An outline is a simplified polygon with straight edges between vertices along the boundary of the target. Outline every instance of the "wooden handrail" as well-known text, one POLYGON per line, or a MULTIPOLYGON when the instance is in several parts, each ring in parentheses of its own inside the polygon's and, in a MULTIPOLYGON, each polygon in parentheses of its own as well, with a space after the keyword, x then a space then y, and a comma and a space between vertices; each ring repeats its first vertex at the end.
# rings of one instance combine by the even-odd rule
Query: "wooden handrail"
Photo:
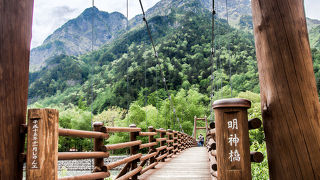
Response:
MULTIPOLYGON (((156 166, 160 161, 164 162, 166 158, 174 157, 173 155, 191 146, 193 140, 189 135, 177 131, 160 129, 154 129, 152 126, 148 127, 148 132, 141 132, 141 128, 137 128, 134 124, 129 127, 106 127, 100 122, 96 122, 92 125, 94 126, 94 131, 89 131, 69 129, 60 128, 56 128, 57 137, 60 136, 67 136, 85 138, 94 138, 94 152, 59 152, 56 150, 57 159, 62 160, 87 159, 94 158, 94 173, 76 176, 60 178, 61 180, 82 179, 96 179, 100 180, 111 175, 108 171, 123 164, 127 164, 118 176, 118 179, 126 179, 130 178, 133 180, 138 179, 138 175, 142 174, 156 166), (109 157, 111 151, 123 148, 130 148, 130 156, 118 161, 104 165, 104 158, 109 157), (130 133, 130 141, 116 144, 104 144, 104 139, 109 139, 109 132, 126 132, 130 133), (142 144, 142 140, 137 140, 137 136, 148 136, 149 142, 142 144), (149 148, 149 153, 143 156, 138 150, 144 148, 149 148), (160 134, 160 138, 154 138, 158 133, 160 134), (149 162, 149 165, 144 168, 143 167, 149 162), (159 142, 160 146, 156 147, 159 142)), ((24 133, 25 127, 23 125, 20 132, 24 133)), ((55 142, 58 143, 58 138, 55 142)), ((30 151, 29 147, 27 151, 30 151)))
POLYGON ((140 132, 141 130, 141 128, 137 128, 125 127, 106 127, 106 131, 109 132, 140 132))
POLYGON ((76 176, 72 176, 68 177, 59 178, 59 180, 77 180, 92 179, 97 179, 106 178, 110 176, 110 173, 108 172, 97 172, 89 174, 88 174, 76 176))
POLYGON ((137 141, 128 142, 116 144, 108 145, 104 146, 103 151, 107 151, 120 149, 134 146, 139 145, 143 142, 141 140, 137 140, 137 141))
POLYGON ((58 155, 58 160, 67 160, 82 159, 99 158, 108 158, 109 156, 109 152, 59 152, 58 155))
POLYGON ((153 136, 157 135, 157 132, 139 132, 139 136, 153 136))
POLYGON ((107 165, 107 169, 110 170, 116 167, 129 162, 133 162, 132 161, 142 157, 142 155, 140 152, 139 154, 133 155, 131 156, 118 161, 110 163, 107 165))
POLYGON ((70 136, 75 137, 92 138, 102 138, 107 139, 109 138, 109 134, 107 133, 99 132, 87 131, 79 130, 69 129, 59 128, 59 136, 70 136))
POLYGON ((139 149, 147 148, 150 147, 155 146, 159 143, 155 142, 150 142, 152 143, 141 144, 139 147, 139 149))
POLYGON ((140 172, 142 169, 141 165, 140 167, 139 165, 138 167, 122 176, 116 179, 117 180, 126 180, 140 172))

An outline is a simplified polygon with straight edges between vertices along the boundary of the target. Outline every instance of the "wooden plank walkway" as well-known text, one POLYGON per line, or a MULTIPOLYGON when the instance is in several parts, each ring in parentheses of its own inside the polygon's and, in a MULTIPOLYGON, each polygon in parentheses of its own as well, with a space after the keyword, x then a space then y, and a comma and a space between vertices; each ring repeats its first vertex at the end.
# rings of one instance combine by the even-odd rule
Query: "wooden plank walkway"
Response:
POLYGON ((205 147, 192 147, 179 154, 176 155, 171 158, 167 159, 166 162, 160 162, 156 167, 156 168, 148 171, 144 174, 139 177, 139 179, 144 180, 164 180, 168 179, 173 180, 171 179, 178 180, 207 180, 211 179, 209 165, 209 159, 207 151, 205 147))

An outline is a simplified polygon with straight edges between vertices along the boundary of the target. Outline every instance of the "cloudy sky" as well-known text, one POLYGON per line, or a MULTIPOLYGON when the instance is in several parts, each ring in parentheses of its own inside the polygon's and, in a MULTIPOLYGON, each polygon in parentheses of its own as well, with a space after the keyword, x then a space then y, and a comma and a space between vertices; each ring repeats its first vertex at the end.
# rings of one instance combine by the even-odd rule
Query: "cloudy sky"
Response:
MULTIPOLYGON (((85 9, 92 6, 92 1, 90 0, 35 0, 34 3, 33 32, 33 36, 31 46, 34 47, 41 45, 45 38, 52 33, 56 29, 63 25, 67 21, 76 17, 85 9)), ((122 13, 122 14, 126 15, 126 0, 95 0, 95 6, 100 10, 111 12, 117 11, 122 13)), ((307 17, 308 17, 320 20, 320 15, 319 11, 320 7, 320 0, 305 0, 305 5, 306 13, 307 17)), ((129 0, 129 19, 136 15, 141 13, 140 5, 138 0, 129 0)), ((155 4, 161 0, 144 0, 143 3, 145 10, 151 7, 155 4)))

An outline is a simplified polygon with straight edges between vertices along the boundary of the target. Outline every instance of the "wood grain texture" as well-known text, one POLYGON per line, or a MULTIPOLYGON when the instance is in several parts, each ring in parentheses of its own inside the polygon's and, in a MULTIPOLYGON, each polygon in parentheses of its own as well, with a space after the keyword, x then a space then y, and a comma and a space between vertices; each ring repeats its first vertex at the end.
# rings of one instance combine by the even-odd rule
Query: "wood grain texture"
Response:
POLYGON ((26 178, 28 180, 35 180, 33 179, 42 180, 58 180, 58 163, 58 128, 59 114, 57 110, 53 109, 28 109, 28 125, 27 148, 26 178))
MULTIPOLYGON (((221 103, 225 106, 218 104, 216 108, 215 102, 213 106, 215 114, 216 146, 216 151, 212 151, 213 155, 216 155, 218 168, 217 169, 218 176, 219 180, 251 180, 251 169, 249 137, 247 110, 248 106, 244 106, 243 104, 237 104, 239 107, 229 105, 228 103, 221 103), (228 126, 231 121, 231 127, 228 126)), ((251 104, 246 102, 244 104, 251 104)), ((228 102, 230 100, 225 100, 228 102)))
POLYGON ((270 175, 270 179, 320 179, 320 116, 319 111, 320 109, 309 43, 304 10, 303 0, 251 0, 252 7, 255 39, 259 73, 261 100, 261 106, 265 133, 266 137, 268 158, 270 175))
POLYGON ((22 168, 23 164, 19 162, 19 156, 24 150, 24 143, 25 135, 19 133, 19 127, 21 124, 25 124, 26 118, 27 99, 28 89, 29 55, 30 53, 31 31, 32 24, 33 0, 26 0, 22 1, 18 0, 0 0, 0 82, 0 163, 0 179, 22 179, 22 168))
POLYGON ((140 180, 167 180, 171 179, 178 180, 199 180, 197 179, 206 180, 211 180, 209 165, 209 160, 208 162, 209 157, 205 147, 193 147, 188 149, 177 155, 173 155, 172 158, 167 159, 166 162, 159 162, 155 167, 155 169, 151 169, 139 177, 140 180))

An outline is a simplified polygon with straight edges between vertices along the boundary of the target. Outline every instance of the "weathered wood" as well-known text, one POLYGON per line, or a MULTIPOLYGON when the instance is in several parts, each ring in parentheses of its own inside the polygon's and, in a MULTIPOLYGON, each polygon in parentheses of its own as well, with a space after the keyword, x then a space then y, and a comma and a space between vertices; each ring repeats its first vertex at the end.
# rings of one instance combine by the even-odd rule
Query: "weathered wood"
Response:
POLYGON ((142 167, 140 166, 134 169, 122 176, 116 179, 117 180, 126 180, 130 178, 131 176, 132 179, 136 178, 134 177, 138 175, 137 174, 142 170, 142 167))
POLYGON ((131 166, 131 162, 130 162, 126 164, 120 172, 116 178, 116 179, 124 175, 128 172, 129 172, 131 166))
POLYGON ((158 153, 159 152, 152 152, 154 153, 148 154, 140 158, 140 161, 142 161, 146 160, 150 158, 154 158, 158 153))
POLYGON ((158 163, 159 162, 155 162, 146 167, 142 169, 141 174, 142 174, 144 173, 150 169, 154 168, 158 163))
POLYGON ((150 142, 152 143, 148 143, 139 145, 139 149, 147 148, 155 146, 159 143, 156 142, 150 142))
POLYGON ((139 132, 139 136, 153 136, 157 135, 157 132, 139 132))
MULTIPOLYGON (((132 180, 137 180, 138 178, 138 173, 139 171, 140 172, 142 168, 138 171, 136 170, 139 168, 141 168, 137 166, 140 159, 135 159, 137 160, 133 160, 131 164, 131 172, 124 175, 125 176, 120 178, 120 179, 125 177, 126 176, 131 177, 132 180), (127 176, 131 173, 132 173, 132 174, 132 176, 127 176), (136 172, 137 171, 137 172, 133 174, 133 172, 136 172)), ((130 149, 130 153, 131 155, 135 155, 137 154, 139 149, 139 145, 141 144, 141 142, 140 140, 140 144, 137 144, 135 146, 131 146, 130 149)), ((140 134, 137 132, 131 132, 130 135, 130 141, 133 142, 137 142, 137 136, 140 134)), ((136 125, 134 124, 132 124, 128 127, 132 128, 136 128, 136 125)))
MULTIPOLYGON (((104 146, 104 138, 102 137, 97 137, 99 138, 94 138, 94 151, 102 151, 102 147, 104 146)), ((94 165, 95 167, 99 167, 101 169, 104 165, 104 161, 103 157, 97 157, 95 158, 94 159, 94 165)), ((95 133, 96 132, 100 132, 102 127, 103 127, 103 123, 101 122, 95 122, 93 125, 95 133)), ((98 178, 100 179, 95 179, 98 180, 103 180, 103 178, 98 178)), ((108 133, 104 133, 102 134, 106 134, 108 133)))
MULTIPOLYGON (((165 146, 165 141, 160 141, 160 147, 156 149, 158 150, 156 151, 159 151, 159 155, 161 155, 165 154, 164 150, 160 149, 164 146, 165 146)), ((162 128, 159 129, 160 131, 159 130, 160 134, 160 138, 155 139, 158 141, 158 139, 162 139, 160 140, 164 139, 166 140, 165 136, 166 134, 166 130, 163 130, 162 128)), ((164 162, 165 160, 165 158, 161 158, 161 161, 164 162)), ((158 158, 157 161, 159 161, 158 158)))
POLYGON ((141 128, 125 127, 106 127, 106 132, 140 132, 141 130, 141 128))
POLYGON ((266 140, 270 179, 319 179, 320 165, 320 127, 319 123, 320 115, 320 107, 312 62, 312 58, 309 44, 303 0, 252 0, 252 9, 256 50, 258 65, 260 85, 261 107, 266 140))
POLYGON ((100 132, 96 132, 80 130, 69 129, 59 128, 59 136, 68 136, 75 137, 92 138, 102 138, 107 139, 109 138, 109 134, 107 133, 100 132))
POLYGON ((260 152, 250 152, 250 156, 251 162, 255 162, 258 163, 262 162, 264 158, 263 154, 260 152))
POLYGON ((127 142, 123 143, 115 144, 107 145, 101 148, 103 151, 107 151, 119 149, 130 147, 139 145, 138 146, 143 142, 140 140, 138 140, 136 141, 127 142))
POLYGON ((137 159, 142 157, 142 154, 140 153, 138 154, 136 154, 126 158, 120 160, 115 162, 110 163, 107 165, 107 169, 110 170, 123 164, 131 162, 137 159))
POLYGON ((20 134, 19 128, 21 124, 26 124, 26 118, 27 100, 28 92, 28 81, 30 46, 31 38, 32 19, 33 7, 33 0, 9 0, 0 0, 0 82, 0 130, 1 134, 0 139, 0 158, 1 162, 0 169, 0 179, 22 179, 22 173, 23 163, 19 163, 19 155, 24 152, 25 134, 20 134))
POLYGON ((81 159, 98 158, 108 158, 109 156, 109 152, 59 152, 58 155, 58 160, 68 160, 81 159))
POLYGON ((108 172, 97 172, 89 174, 88 174, 76 176, 68 177, 59 178, 59 180, 85 180, 100 179, 106 178, 110 176, 110 173, 108 172))
POLYGON ((255 119, 250 119, 248 122, 248 126, 249 130, 260 128, 262 124, 261 120, 257 118, 253 118, 255 119))
POLYGON ((155 169, 150 169, 142 174, 139 178, 141 180, 154 180, 152 179, 167 180, 171 179, 178 180, 211 180, 208 157, 208 154, 205 147, 193 147, 182 152, 177 155, 173 155, 173 158, 168 159, 166 162, 159 162, 155 169))
MULTIPOLYGON (((154 156, 150 157, 150 164, 154 163, 156 161, 155 158, 156 154, 158 154, 156 151, 155 147, 153 146, 149 148, 149 152, 153 152, 156 153, 154 156)), ((156 141, 154 137, 155 136, 149 136, 149 143, 156 142, 156 141)), ((153 127, 154 126, 149 126, 148 129, 149 132, 152 132, 157 133, 153 127)), ((140 161, 142 159, 141 157, 140 161)))
POLYGON ((57 110, 53 109, 28 109, 28 125, 27 148, 26 178, 27 180, 36 179, 50 179, 54 180, 58 179, 57 163, 58 159, 58 126, 59 114, 57 110))
POLYGON ((237 179, 242 180, 247 180, 251 179, 251 172, 249 139, 247 109, 250 108, 250 101, 243 99, 235 99, 226 99, 215 101, 213 105, 214 110, 215 114, 216 134, 216 151, 212 149, 212 155, 216 155, 217 163, 218 167, 217 168, 219 176, 219 180, 237 179))

